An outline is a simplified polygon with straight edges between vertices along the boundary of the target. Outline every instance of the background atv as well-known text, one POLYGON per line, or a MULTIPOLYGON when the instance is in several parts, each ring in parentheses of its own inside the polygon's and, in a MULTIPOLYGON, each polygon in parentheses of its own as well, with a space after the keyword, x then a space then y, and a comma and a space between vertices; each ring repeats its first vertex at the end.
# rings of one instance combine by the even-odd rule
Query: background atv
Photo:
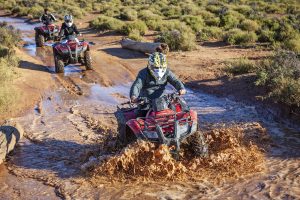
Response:
POLYGON ((41 47, 45 45, 44 44, 45 42, 50 40, 57 41, 59 32, 60 31, 60 27, 56 25, 52 24, 46 25, 45 24, 42 26, 33 28, 35 29, 35 37, 36 45, 37 47, 41 47))
POLYGON ((116 116, 118 120, 119 128, 119 137, 124 145, 139 139, 146 140, 170 146, 174 146, 174 150, 170 151, 177 156, 182 142, 187 143, 190 148, 196 156, 207 156, 208 151, 203 134, 198 129, 198 123, 197 112, 189 108, 183 98, 174 93, 175 94, 167 94, 157 99, 151 101, 146 98, 140 98, 138 103, 134 104, 127 102, 117 106, 116 116), (150 109, 145 117, 137 117, 138 106, 143 106, 148 105, 150 109))
POLYGON ((55 64, 55 71, 56 73, 60 73, 64 72, 64 68, 66 65, 79 63, 85 66, 87 70, 91 70, 92 68, 92 61, 90 52, 89 43, 83 40, 78 43, 78 39, 76 42, 76 36, 69 36, 69 37, 65 39, 60 42, 55 43, 53 46, 53 52, 55 64))

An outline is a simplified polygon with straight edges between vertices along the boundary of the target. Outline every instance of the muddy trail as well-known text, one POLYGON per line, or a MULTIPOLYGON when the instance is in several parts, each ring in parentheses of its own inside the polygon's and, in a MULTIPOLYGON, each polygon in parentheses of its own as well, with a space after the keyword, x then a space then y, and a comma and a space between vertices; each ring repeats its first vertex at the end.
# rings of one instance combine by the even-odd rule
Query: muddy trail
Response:
MULTIPOLYGON (((92 49, 95 67, 94 71, 86 71, 80 66, 66 66, 64 74, 55 74, 52 53, 51 42, 44 48, 35 48, 33 28, 37 25, 26 24, 23 19, 9 18, 0 18, 0 21, 5 21, 21 29, 24 42, 23 50, 34 58, 42 61, 45 65, 37 66, 25 62, 23 66, 30 70, 39 70, 51 73, 57 87, 52 91, 48 91, 32 110, 22 117, 11 119, 23 127, 25 136, 0 170, 0 199, 158 199, 300 199, 300 137, 300 129, 291 124, 275 121, 273 116, 267 111, 257 110, 255 106, 249 106, 224 98, 219 98, 189 89, 185 98, 191 108, 197 110, 202 132, 206 132, 211 152, 208 159, 199 159, 191 157, 177 161, 173 160, 164 146, 158 148, 148 143, 138 143, 124 149, 115 149, 114 138, 117 134, 117 123, 114 113, 118 103, 126 101, 131 83, 136 72, 123 60, 107 54, 100 49, 101 39, 94 37, 92 49), (134 173, 131 166, 135 166, 134 173)), ((142 63, 145 58, 129 60, 135 65, 142 63)), ((123 50, 117 50, 119 54, 123 50)))

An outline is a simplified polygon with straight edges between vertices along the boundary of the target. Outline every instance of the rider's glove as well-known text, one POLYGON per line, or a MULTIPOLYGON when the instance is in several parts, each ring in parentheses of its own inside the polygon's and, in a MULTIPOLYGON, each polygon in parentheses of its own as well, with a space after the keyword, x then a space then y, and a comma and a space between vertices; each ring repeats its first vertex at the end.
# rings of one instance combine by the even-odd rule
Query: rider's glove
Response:
POLYGON ((186 94, 186 90, 185 89, 181 89, 180 91, 179 89, 179 95, 185 95, 186 94))
POLYGON ((138 99, 137 97, 133 96, 131 98, 131 102, 134 103, 136 103, 138 99))

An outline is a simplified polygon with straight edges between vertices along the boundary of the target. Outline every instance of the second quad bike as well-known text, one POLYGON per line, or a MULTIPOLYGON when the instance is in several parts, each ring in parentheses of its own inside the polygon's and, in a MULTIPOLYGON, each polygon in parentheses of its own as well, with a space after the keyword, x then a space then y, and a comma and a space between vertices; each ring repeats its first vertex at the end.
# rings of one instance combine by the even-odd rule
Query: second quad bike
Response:
POLYGON ((189 108, 184 99, 176 93, 171 94, 166 94, 159 98, 152 100, 144 97, 139 99, 137 103, 126 102, 117 106, 116 116, 118 120, 119 128, 119 137, 123 144, 128 144, 138 139, 145 140, 161 144, 165 144, 171 147, 175 147, 170 151, 178 158, 181 143, 188 143, 190 148, 196 156, 207 156, 208 152, 208 148, 203 135, 198 128, 198 121, 197 112, 189 108), (145 107, 145 104, 149 109, 145 117, 137 117, 138 110, 141 106, 145 107))
POLYGON ((64 39, 60 42, 55 43, 53 46, 53 52, 55 64, 55 72, 58 73, 62 73, 64 72, 64 68, 66 65, 73 64, 80 64, 85 65, 85 66, 87 70, 91 70, 92 68, 92 60, 90 50, 89 43, 83 40, 81 41, 78 40, 75 35, 71 35, 64 39))
POLYGON ((60 26, 52 24, 47 24, 49 25, 44 24, 43 26, 35 27, 35 36, 36 46, 39 47, 43 47, 46 41, 52 40, 55 41, 58 39, 58 35, 60 31, 60 26))

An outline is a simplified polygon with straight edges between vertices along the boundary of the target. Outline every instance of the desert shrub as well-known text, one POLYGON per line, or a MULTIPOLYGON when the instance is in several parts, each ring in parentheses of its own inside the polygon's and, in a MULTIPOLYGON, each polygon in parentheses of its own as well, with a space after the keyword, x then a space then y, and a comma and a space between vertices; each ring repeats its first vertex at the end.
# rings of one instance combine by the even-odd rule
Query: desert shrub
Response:
POLYGON ((167 7, 163 7, 161 10, 161 12, 165 17, 170 18, 179 18, 181 15, 181 8, 178 6, 165 6, 167 7))
POLYGON ((239 59, 229 62, 224 69, 225 72, 229 74, 236 75, 244 74, 254 72, 255 70, 255 64, 251 61, 246 58, 239 58, 239 59))
POLYGON ((164 21, 163 23, 163 20, 149 20, 145 21, 145 22, 147 26, 150 30, 154 30, 158 31, 162 29, 164 21))
POLYGON ((31 8, 28 10, 28 15, 31 15, 32 18, 38 18, 43 14, 44 10, 44 8, 40 6, 35 6, 31 8))
POLYGON ((256 31, 260 28, 257 22, 252 20, 247 19, 241 22, 243 23, 240 24, 240 28, 243 30, 250 31, 256 31))
POLYGON ((259 32, 258 41, 263 43, 266 42, 273 44, 275 41, 275 32, 268 29, 264 30, 262 30, 259 32))
POLYGON ((160 24, 157 24, 157 29, 154 30, 158 31, 169 31, 177 29, 177 30, 187 27, 187 25, 185 23, 178 20, 162 20, 157 22, 160 24))
POLYGON ((260 68, 257 72, 257 78, 256 85, 264 86, 268 88, 270 93, 265 97, 271 97, 275 100, 286 104, 292 106, 296 106, 300 107, 300 59, 296 53, 284 51, 280 51, 275 54, 272 58, 264 61, 260 64, 260 68))
POLYGON ((162 32, 157 41, 165 43, 169 45, 170 50, 181 50, 186 51, 194 49, 196 45, 195 36, 195 35, 192 30, 188 27, 181 27, 181 28, 177 30, 167 31, 162 32))
POLYGON ((162 18, 158 15, 153 13, 152 11, 148 10, 141 10, 138 14, 139 19, 140 19, 147 22, 147 21, 152 20, 159 20, 162 18))
POLYGON ((127 23, 122 27, 121 32, 124 34, 129 35, 133 30, 135 31, 139 31, 140 35, 145 35, 145 34, 148 30, 148 28, 144 21, 136 20, 138 21, 130 22, 127 23))
POLYGON ((181 17, 181 21, 185 22, 188 26, 189 26, 196 32, 197 32, 204 26, 204 22, 201 16, 193 16, 189 15, 185 15, 181 17))
POLYGON ((120 14, 120 18, 124 20, 127 20, 132 21, 137 20, 138 17, 137 12, 136 10, 130 9, 129 8, 125 8, 124 10, 123 8, 120 14))
POLYGON ((291 25, 283 23, 279 28, 276 32, 275 39, 278 41, 284 41, 288 40, 293 39, 298 36, 296 35, 298 34, 297 32, 291 25))
POLYGON ((239 22, 245 18, 240 14, 236 12, 228 12, 227 14, 223 15, 220 16, 220 26, 224 27, 225 29, 229 29, 239 27, 237 26, 241 23, 239 22))
POLYGON ((243 45, 247 45, 256 42, 258 38, 255 32, 245 32, 239 29, 233 29, 229 31, 225 34, 225 35, 223 40, 228 43, 230 44, 243 45))
POLYGON ((125 24, 125 23, 120 20, 110 17, 104 16, 100 16, 94 20, 90 22, 90 26, 101 31, 112 30, 120 31, 125 24))
POLYGON ((206 5, 206 10, 212 13, 219 14, 221 9, 221 7, 217 5, 208 5, 207 7, 206 5))
POLYGON ((233 9, 236 11, 246 16, 250 16, 253 12, 253 8, 251 6, 247 5, 240 5, 235 8, 233 9))
POLYGON ((208 26, 219 26, 221 21, 219 17, 212 17, 214 18, 210 18, 205 20, 205 24, 208 26))
POLYGON ((203 41, 215 39, 220 40, 223 38, 223 30, 221 28, 212 26, 213 27, 205 27, 200 30, 197 34, 197 40, 203 41))
POLYGON ((293 39, 287 40, 284 44, 284 48, 292 51, 296 53, 300 54, 300 36, 297 37, 293 39))
POLYGON ((21 40, 20 32, 12 27, 13 26, 4 26, 0 27, 0 44, 5 47, 11 48, 17 45, 21 40))
POLYGON ((134 29, 135 30, 133 30, 129 33, 128 38, 136 41, 142 41, 143 40, 142 36, 141 36, 139 31, 134 29))

